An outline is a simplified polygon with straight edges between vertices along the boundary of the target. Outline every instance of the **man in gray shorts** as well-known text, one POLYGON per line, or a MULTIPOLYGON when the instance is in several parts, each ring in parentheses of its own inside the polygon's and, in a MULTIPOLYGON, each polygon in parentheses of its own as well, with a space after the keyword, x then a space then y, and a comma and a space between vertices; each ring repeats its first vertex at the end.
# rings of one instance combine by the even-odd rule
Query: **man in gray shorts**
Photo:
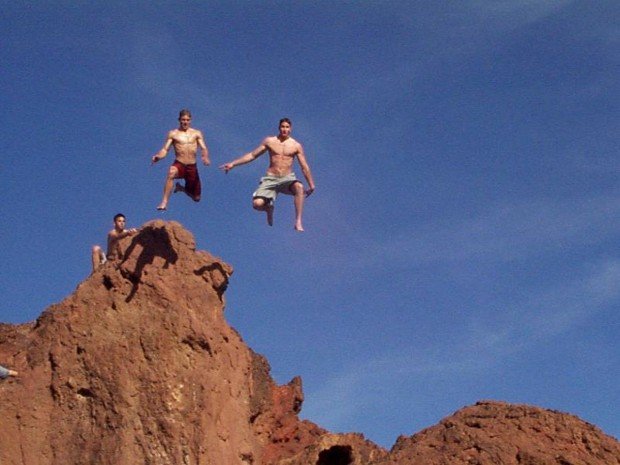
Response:
POLYGON ((268 151, 270 156, 270 160, 266 175, 261 178, 259 186, 253 195, 253 208, 260 211, 265 211, 267 215, 267 221, 270 227, 273 223, 274 202, 278 194, 282 193, 294 196, 295 214, 294 230, 303 232, 302 216, 304 199, 315 191, 315 187, 310 168, 306 160, 302 145, 290 136, 292 124, 288 118, 282 118, 279 123, 279 135, 266 137, 258 147, 233 161, 220 166, 227 174, 235 166, 249 163, 268 151), (302 182, 297 179, 292 169, 296 157, 309 188, 305 190, 302 182))

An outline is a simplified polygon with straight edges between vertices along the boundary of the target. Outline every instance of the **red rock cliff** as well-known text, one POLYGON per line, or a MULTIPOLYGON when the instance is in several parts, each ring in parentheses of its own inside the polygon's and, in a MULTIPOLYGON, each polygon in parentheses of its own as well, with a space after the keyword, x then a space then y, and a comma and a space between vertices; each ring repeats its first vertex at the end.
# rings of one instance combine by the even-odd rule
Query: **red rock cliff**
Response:
POLYGON ((296 419, 303 398, 299 379, 286 386, 277 386, 270 377, 268 361, 252 352, 223 318, 224 294, 232 268, 208 253, 196 250, 193 236, 177 223, 157 221, 146 224, 137 236, 124 239, 125 255, 121 262, 107 263, 85 280, 68 299, 47 309, 34 324, 0 326, 0 356, 21 371, 18 379, 0 383, 0 401, 4 410, 0 428, 0 464, 12 464, 224 464, 261 463, 263 454, 275 459, 281 455, 280 450, 294 450, 296 444, 304 445, 324 432, 313 424, 296 419))
POLYGON ((0 465, 227 465, 232 464, 277 465, 466 464, 577 465, 620 464, 620 448, 617 441, 574 417, 530 407, 488 402, 469 408, 410 438, 400 437, 390 453, 357 434, 331 434, 313 423, 297 418, 304 398, 299 377, 280 387, 272 380, 267 360, 252 351, 223 317, 224 295, 232 268, 221 260, 195 248, 194 237, 177 223, 154 221, 146 224, 136 236, 123 239, 124 257, 120 261, 106 263, 76 288, 66 300, 47 309, 36 322, 22 325, 0 325, 0 360, 21 371, 19 378, 1 382, 0 465))

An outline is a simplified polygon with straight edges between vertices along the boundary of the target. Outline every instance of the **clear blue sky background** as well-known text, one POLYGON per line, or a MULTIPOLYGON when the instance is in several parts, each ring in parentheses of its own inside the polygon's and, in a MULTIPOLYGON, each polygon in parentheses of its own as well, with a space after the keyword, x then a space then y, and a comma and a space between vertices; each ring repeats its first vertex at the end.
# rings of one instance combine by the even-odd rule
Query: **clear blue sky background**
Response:
POLYGON ((63 300, 90 273, 89 247, 103 242, 115 213, 124 211, 131 227, 159 217, 178 221, 196 235, 198 247, 221 257, 236 268, 227 295, 226 317, 254 350, 267 356, 279 384, 301 374, 306 397, 302 415, 333 431, 356 431, 389 448, 399 434, 409 435, 478 400, 491 398, 571 412, 618 438, 620 394, 620 256, 619 111, 620 2, 613 0, 297 1, 48 1, 0 1, 1 49, 2 215, 1 321, 13 323, 32 321, 50 304, 63 300), (294 234, 292 198, 279 199, 273 229, 251 207, 251 194, 267 165, 264 158, 224 174, 215 167, 254 148, 264 136, 275 133, 281 116, 293 119, 293 135, 304 145, 318 188, 306 205, 305 234, 294 234), (214 164, 201 170, 205 198, 198 205, 177 194, 164 216, 155 211, 171 157, 152 168, 149 163, 184 106, 193 110, 193 125, 205 134, 214 164))

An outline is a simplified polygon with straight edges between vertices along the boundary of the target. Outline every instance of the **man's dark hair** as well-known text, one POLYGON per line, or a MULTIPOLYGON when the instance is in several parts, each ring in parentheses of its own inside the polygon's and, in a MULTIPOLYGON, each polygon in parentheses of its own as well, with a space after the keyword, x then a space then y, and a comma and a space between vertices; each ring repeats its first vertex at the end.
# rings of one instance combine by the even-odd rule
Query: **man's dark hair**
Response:
POLYGON ((290 119, 285 117, 285 118, 280 119, 279 124, 279 126, 283 123, 285 122, 292 126, 292 123, 290 119))
POLYGON ((193 118, 192 117, 191 113, 189 109, 182 109, 179 114, 179 119, 180 119, 184 116, 188 116, 189 118, 193 118))
POLYGON ((116 219, 123 217, 121 218, 126 218, 124 214, 120 213, 118 213, 113 217, 114 221, 118 220, 116 219))

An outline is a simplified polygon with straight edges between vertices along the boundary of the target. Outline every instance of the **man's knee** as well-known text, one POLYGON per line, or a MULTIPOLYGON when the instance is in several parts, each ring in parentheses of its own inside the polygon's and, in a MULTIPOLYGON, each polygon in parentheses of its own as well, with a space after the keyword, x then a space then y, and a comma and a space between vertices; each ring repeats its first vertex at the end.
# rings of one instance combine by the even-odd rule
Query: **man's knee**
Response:
POLYGON ((99 245, 94 245, 92 248, 92 255, 93 267, 96 267, 106 262, 106 257, 102 249, 99 245))
POLYGON ((294 183, 290 185, 290 190, 293 195, 303 195, 304 191, 303 184, 299 181, 295 181, 294 183))
POLYGON ((177 179, 178 177, 178 170, 176 167, 172 166, 169 169, 168 173, 167 175, 168 179, 177 179))
POLYGON ((266 206, 267 202, 266 199, 265 199, 261 197, 258 197, 253 199, 253 208, 257 210, 264 210, 266 206))

